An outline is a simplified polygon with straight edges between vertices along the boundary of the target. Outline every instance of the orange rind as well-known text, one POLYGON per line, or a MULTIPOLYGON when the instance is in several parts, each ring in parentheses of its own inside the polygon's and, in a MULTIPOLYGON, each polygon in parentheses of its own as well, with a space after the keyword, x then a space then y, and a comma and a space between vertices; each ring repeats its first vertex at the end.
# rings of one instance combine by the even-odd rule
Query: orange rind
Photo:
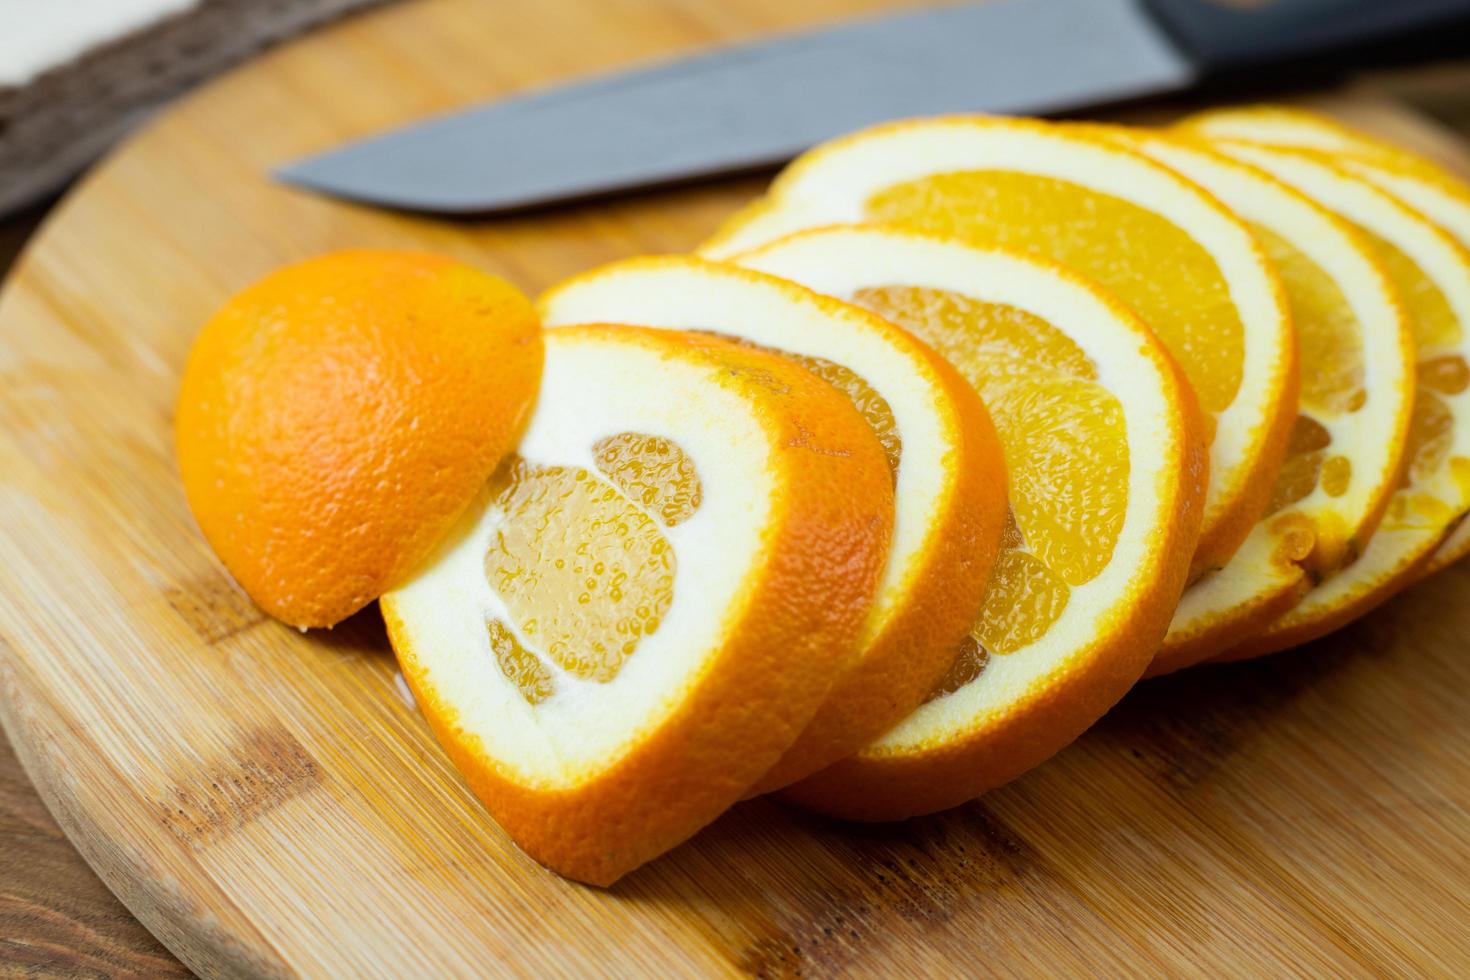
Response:
POLYGON ((790 279, 879 313, 924 339, 983 395, 1004 449, 1009 476, 1010 514, 983 608, 949 671, 922 706, 865 748, 783 791, 783 797, 813 809, 857 820, 898 819, 959 804, 1013 778, 1058 751, 1094 722, 1133 685, 1162 639, 1195 550, 1208 468, 1201 415, 1189 388, 1164 347, 1124 305, 1068 270, 1032 256, 870 225, 819 229, 790 236, 734 258, 743 265, 790 279))
MULTIPOLYGON (((1463 246, 1470 248, 1470 184, 1434 161, 1340 123, 1328 116, 1292 107, 1263 105, 1224 109, 1198 114, 1185 121, 1185 126, 1203 135, 1329 152, 1336 163, 1404 202, 1453 236, 1463 246)), ((1431 574, 1470 554, 1470 523, 1462 519, 1423 568, 1423 574, 1431 574)))
POLYGON ((1260 169, 1212 151, 1207 143, 1148 130, 1097 126, 1100 131, 1174 169, 1212 193, 1250 226, 1271 257, 1286 290, 1299 349, 1298 416, 1290 431, 1287 452, 1265 513, 1226 566, 1208 573, 1187 589, 1148 675, 1167 673, 1211 658, 1264 630, 1299 602, 1312 585, 1356 557, 1366 545, 1398 483, 1399 468, 1413 404, 1414 345, 1406 313, 1370 243, 1350 225, 1260 169))
POLYGON ((604 886, 687 838, 737 800, 789 749, 854 659, 886 557, 893 517, 892 477, 883 448, 861 414, 834 388, 778 356, 683 332, 595 325, 548 331, 542 395, 519 447, 424 566, 380 601, 390 637, 416 701, 451 759, 500 825, 529 855, 565 876, 604 886))
POLYGON ((329 627, 371 602, 416 567, 473 498, 515 441, 538 391, 542 357, 541 335, 530 301, 505 282, 454 260, 412 252, 360 250, 329 254, 280 269, 232 297, 199 333, 184 370, 175 418, 176 448, 184 489, 200 528, 222 562, 253 600, 271 616, 297 627, 329 627))
POLYGON ((1218 140, 1213 143, 1221 152, 1258 166, 1353 224, 1370 242, 1379 261, 1387 271, 1408 313, 1415 346, 1416 382, 1401 479, 1372 538, 1356 560, 1318 585, 1298 604, 1262 632, 1222 655, 1221 659, 1240 659, 1281 650, 1315 639, 1366 613, 1416 580, 1470 504, 1470 426, 1460 422, 1470 410, 1470 329, 1470 252, 1413 209, 1318 150, 1290 149, 1232 140, 1218 140))
POLYGON ((958 237, 977 245, 1011 248, 1059 261, 1107 289, 1142 317, 1183 369, 1205 413, 1211 450, 1210 484, 1192 578, 1223 565, 1245 539, 1268 502, 1294 412, 1294 347, 1285 295, 1265 253, 1245 225, 1213 197, 1173 171, 1085 129, 1030 120, 975 116, 953 116, 888 123, 831 141, 801 156, 778 176, 765 199, 739 213, 699 250, 708 257, 726 257, 800 229, 847 223, 880 223, 915 231, 958 237))
POLYGON ((895 530, 882 581, 862 637, 860 659, 841 677, 803 735, 750 792, 767 792, 796 781, 860 749, 918 707, 949 668, 981 608, 1006 513, 1005 462, 992 424, 976 392, 949 363, 915 338, 874 314, 774 277, 731 265, 680 256, 635 258, 593 270, 550 290, 538 303, 548 330, 585 322, 621 322, 668 329, 698 329, 779 353, 838 387, 855 403, 884 445, 894 478, 895 530))

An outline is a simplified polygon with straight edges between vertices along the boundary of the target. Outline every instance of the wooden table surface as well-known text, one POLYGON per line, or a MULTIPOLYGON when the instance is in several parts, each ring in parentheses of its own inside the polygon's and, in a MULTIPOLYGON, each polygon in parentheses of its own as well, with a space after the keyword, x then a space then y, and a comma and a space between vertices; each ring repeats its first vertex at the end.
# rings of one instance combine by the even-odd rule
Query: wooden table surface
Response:
MULTIPOLYGON (((0 977, 184 977, 193 975, 126 910, 82 859, 39 798, 7 740, 0 735, 0 875, 0 977)), ((50 207, 45 203, 0 223, 0 280, 50 207)))
MULTIPOLYGON (((0 950, 0 975, 51 976, 172 976, 188 972, 133 918, 83 862, 32 789, 9 746, 0 739, 0 950)), ((1250 720, 1267 718, 1274 707, 1318 686, 1329 691, 1344 659, 1343 646, 1328 649, 1319 645, 1282 658, 1151 683, 1134 692, 1100 725, 1099 741, 1112 744, 1141 729, 1150 729, 1154 745, 1172 730, 1177 752, 1156 762, 1181 785, 1197 783, 1249 733, 1250 720), (1194 718, 1170 722, 1180 700, 1196 701, 1194 718)), ((1470 137, 1470 62, 1378 75, 1373 83, 1470 137)), ((1352 657, 1374 658, 1373 641, 1391 634, 1402 618, 1429 615, 1437 603, 1453 601, 1470 587, 1470 571, 1459 569, 1390 606, 1357 629, 1358 637, 1348 644, 1352 657)), ((0 274, 6 268, 42 215, 38 210, 0 225, 0 274)), ((494 72, 494 52, 485 52, 488 71, 494 72)))

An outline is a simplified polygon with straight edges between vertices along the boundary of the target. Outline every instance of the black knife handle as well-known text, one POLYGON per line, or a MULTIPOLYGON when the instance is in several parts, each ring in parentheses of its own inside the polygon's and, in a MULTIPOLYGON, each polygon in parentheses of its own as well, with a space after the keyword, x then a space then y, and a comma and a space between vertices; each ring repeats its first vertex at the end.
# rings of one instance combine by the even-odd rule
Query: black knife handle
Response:
POLYGON ((1470 40, 1470 0, 1268 0, 1262 5, 1244 5, 1238 0, 1227 6, 1227 0, 1142 0, 1158 22, 1179 43, 1206 75, 1227 75, 1258 67, 1285 67, 1296 61, 1320 63, 1344 52, 1362 56, 1369 48, 1389 46, 1408 37, 1446 31, 1466 32, 1461 39, 1470 40))

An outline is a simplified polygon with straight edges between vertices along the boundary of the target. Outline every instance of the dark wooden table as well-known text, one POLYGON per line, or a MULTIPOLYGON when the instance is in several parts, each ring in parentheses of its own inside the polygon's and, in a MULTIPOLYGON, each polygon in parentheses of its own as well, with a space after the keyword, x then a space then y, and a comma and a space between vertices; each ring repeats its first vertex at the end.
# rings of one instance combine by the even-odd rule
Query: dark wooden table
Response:
MULTIPOLYGON (((185 976, 189 972, 129 914, 73 849, 36 794, 7 742, 0 738, 0 894, 0 976, 57 977, 96 976, 185 976)), ((1470 138, 1470 60, 1407 71, 1384 73, 1374 77, 1374 84, 1470 138)), ((45 205, 0 223, 0 277, 44 217, 45 205)))

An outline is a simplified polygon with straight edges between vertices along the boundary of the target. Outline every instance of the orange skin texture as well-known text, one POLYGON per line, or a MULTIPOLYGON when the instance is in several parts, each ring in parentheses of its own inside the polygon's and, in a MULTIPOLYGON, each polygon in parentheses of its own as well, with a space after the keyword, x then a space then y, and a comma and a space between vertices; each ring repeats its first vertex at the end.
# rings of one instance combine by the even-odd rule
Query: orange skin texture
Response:
POLYGON ((1156 341, 1149 348, 1166 367, 1172 386, 1171 398, 1180 406, 1179 468, 1160 474, 1159 495, 1178 518, 1163 525, 1158 547, 1161 558, 1150 578, 1140 578, 1135 587, 1136 605, 1109 635, 1074 656, 1071 666, 1053 675, 1052 683, 1015 702, 1001 721, 917 753, 889 757, 863 751, 783 790, 778 797, 803 808, 850 820, 869 822, 900 820, 960 805, 1023 774, 1070 744, 1120 699, 1140 677, 1161 644, 1186 581, 1199 534, 1208 479, 1209 454, 1203 413, 1180 368, 1156 341))
POLYGON ((768 793, 798 780, 870 743, 921 705, 951 667, 962 642, 982 608, 990 572, 998 554, 1007 507, 1007 479, 1002 446, 979 395, 947 360, 913 338, 959 411, 949 424, 961 434, 960 459, 956 461, 956 476, 942 517, 930 530, 930 552, 923 571, 928 584, 901 613, 893 617, 870 648, 861 668, 840 677, 818 715, 789 753, 753 787, 748 796, 768 793))
POLYGON ((235 295, 207 322, 196 340, 184 370, 175 417, 176 452, 187 500, 208 542, 240 585, 267 614, 296 627, 329 627, 368 604, 411 572, 447 530, 516 441, 539 387, 544 345, 530 302, 507 283, 451 259, 413 252, 362 250, 332 253, 280 269, 235 295))
POLYGON ((518 780, 487 755, 479 739, 460 730, 453 692, 442 692, 426 684, 420 658, 394 609, 391 595, 382 603, 389 634, 418 704, 450 757, 502 828, 533 858, 566 877, 603 886, 684 841, 738 800, 796 739, 827 695, 835 676, 850 668, 886 556, 893 520, 892 480, 885 455, 873 431, 844 395, 787 360, 710 338, 674 331, 595 325, 563 328, 654 347, 668 357, 709 365, 711 379, 755 404, 779 474, 762 555, 743 596, 729 612, 724 644, 711 654, 681 703, 606 768, 573 786, 536 786, 518 780))

